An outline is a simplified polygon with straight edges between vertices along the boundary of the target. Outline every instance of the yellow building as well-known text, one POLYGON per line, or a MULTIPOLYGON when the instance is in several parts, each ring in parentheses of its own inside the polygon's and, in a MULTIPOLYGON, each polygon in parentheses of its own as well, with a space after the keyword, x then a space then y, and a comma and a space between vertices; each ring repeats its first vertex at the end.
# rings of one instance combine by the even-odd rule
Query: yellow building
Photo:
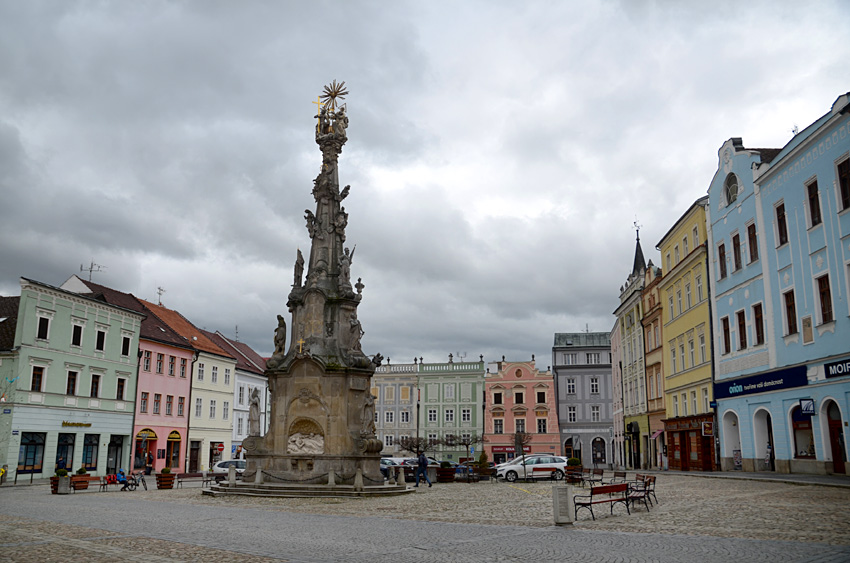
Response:
POLYGON ((706 208, 708 201, 707 195, 693 203, 655 247, 660 251, 664 275, 658 287, 663 309, 662 316, 663 347, 662 364, 666 410, 664 429, 667 441, 667 456, 670 469, 710 471, 716 469, 714 434, 714 413, 710 405, 712 401, 711 342, 707 263, 706 226, 706 208))

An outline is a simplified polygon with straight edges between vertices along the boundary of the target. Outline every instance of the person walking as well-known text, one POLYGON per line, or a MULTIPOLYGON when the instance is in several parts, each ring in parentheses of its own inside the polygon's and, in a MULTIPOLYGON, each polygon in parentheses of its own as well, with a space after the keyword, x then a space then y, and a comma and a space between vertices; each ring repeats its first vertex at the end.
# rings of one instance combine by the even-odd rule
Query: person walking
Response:
POLYGON ((415 479, 415 483, 414 487, 418 487, 420 480, 420 474, 425 477, 425 479, 428 483, 429 487, 433 486, 427 474, 428 460, 426 456, 425 456, 423 452, 420 452, 418 458, 418 462, 416 474, 415 479))

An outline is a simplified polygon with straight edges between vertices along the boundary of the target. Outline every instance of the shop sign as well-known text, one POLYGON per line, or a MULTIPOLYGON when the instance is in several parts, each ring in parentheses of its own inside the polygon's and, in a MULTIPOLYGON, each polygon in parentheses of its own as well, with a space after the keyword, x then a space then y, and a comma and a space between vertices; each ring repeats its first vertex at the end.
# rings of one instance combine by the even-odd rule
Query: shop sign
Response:
POLYGON ((3 410, 3 414, 9 414, 11 413, 11 409, 7 408, 4 408, 3 410))
MULTIPOLYGON (((515 450, 513 446, 492 446, 492 453, 513 453, 515 450)), ((530 454, 531 450, 530 446, 524 446, 523 451, 530 454)))
POLYGON ((801 415, 815 415, 815 403, 814 399, 810 398, 806 398, 804 399, 800 399, 799 403, 801 411, 800 412, 801 415))
POLYGON ((62 427, 91 427, 93 423, 76 422, 66 421, 62 421, 62 427))
POLYGON ((842 361, 824 364, 825 374, 826 378, 840 377, 850 375, 850 359, 842 361))
POLYGON ((708 422, 702 422, 702 436, 707 437, 714 436, 714 424, 712 420, 708 422))
POLYGON ((804 365, 758 375, 740 378, 729 381, 715 383, 714 390, 714 397, 719 399, 732 398, 752 394, 799 387, 807 385, 806 366, 804 365))

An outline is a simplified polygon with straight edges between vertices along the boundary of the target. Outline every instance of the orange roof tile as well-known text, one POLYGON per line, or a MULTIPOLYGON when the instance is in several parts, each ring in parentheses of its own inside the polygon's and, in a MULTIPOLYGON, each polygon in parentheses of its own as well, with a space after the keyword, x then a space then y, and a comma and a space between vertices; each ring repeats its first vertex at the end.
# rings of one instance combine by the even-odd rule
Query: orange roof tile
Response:
POLYGON ((142 303, 171 328, 179 334, 187 339, 192 347, 199 351, 202 351, 228 358, 235 359, 232 355, 228 353, 218 346, 203 334, 201 330, 196 327, 178 312, 156 304, 140 299, 142 303))

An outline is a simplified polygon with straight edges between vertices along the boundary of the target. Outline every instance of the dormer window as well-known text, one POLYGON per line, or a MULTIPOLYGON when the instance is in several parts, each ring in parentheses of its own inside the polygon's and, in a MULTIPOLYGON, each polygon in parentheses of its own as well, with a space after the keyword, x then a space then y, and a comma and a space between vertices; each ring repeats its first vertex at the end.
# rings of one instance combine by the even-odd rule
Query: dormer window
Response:
POLYGON ((727 206, 736 201, 740 190, 738 180, 734 173, 730 173, 727 177, 724 186, 724 195, 727 206))

